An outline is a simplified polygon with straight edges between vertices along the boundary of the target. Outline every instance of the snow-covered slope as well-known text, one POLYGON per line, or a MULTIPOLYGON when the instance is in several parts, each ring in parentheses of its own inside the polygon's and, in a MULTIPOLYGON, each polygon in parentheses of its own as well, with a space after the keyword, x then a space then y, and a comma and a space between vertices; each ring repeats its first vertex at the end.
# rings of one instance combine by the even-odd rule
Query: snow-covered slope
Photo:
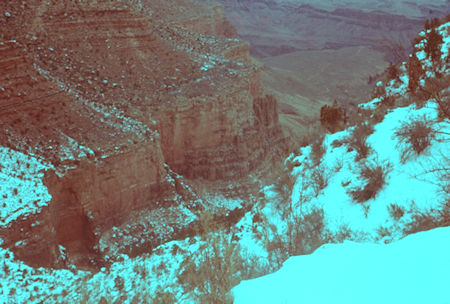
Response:
POLYGON ((252 280, 243 282, 233 289, 236 303, 346 303, 450 303, 448 272, 450 268, 450 228, 434 228, 450 225, 450 122, 448 115, 450 70, 448 64, 449 34, 450 22, 436 28, 443 37, 438 60, 432 60, 426 46, 430 31, 420 33, 420 42, 416 44, 415 51, 421 66, 416 93, 410 93, 410 66, 405 63, 398 70, 398 76, 379 84, 383 89, 382 95, 360 106, 355 124, 340 132, 325 135, 324 139, 301 149, 285 161, 294 185, 287 202, 292 217, 272 216, 267 208, 262 210, 269 223, 277 227, 278 238, 300 236, 302 241, 313 238, 314 230, 299 229, 296 236, 290 227, 312 225, 310 215, 324 215, 311 217, 316 221, 322 218, 324 227, 318 226, 323 237, 322 242, 345 242, 341 244, 324 244, 313 253, 289 258, 278 272, 252 280), (431 229, 424 233, 409 234, 431 229))
MULTIPOLYGON (((299 156, 292 155, 287 161, 294 167, 291 174, 297 178, 291 197, 291 203, 306 212, 314 208, 324 209, 325 221, 330 231, 336 232, 343 227, 349 228, 360 239, 377 239, 381 229, 384 234, 400 237, 405 226, 413 221, 413 216, 420 212, 432 209, 439 209, 448 197, 448 170, 450 155, 450 119, 439 117, 440 108, 435 98, 423 101, 423 108, 410 101, 407 105, 389 108, 380 122, 372 125, 373 131, 368 132, 366 141, 368 152, 366 157, 360 157, 357 146, 351 143, 357 126, 353 126, 343 131, 325 136, 322 144, 325 151, 318 163, 314 161, 314 152, 311 145, 301 149, 299 156), (419 153, 415 153, 412 146, 397 134, 406 128, 409 123, 421 121, 431 129, 429 145, 419 153), (366 166, 379 167, 383 170, 384 177, 379 188, 370 198, 358 202, 352 193, 368 184, 369 180, 362 172, 366 166), (324 179, 323 186, 319 189, 314 185, 318 170, 324 179), (392 216, 392 208, 402 209, 401 216, 392 216)), ((449 33, 450 23, 446 23, 437 28, 443 36, 441 64, 433 64, 423 51, 423 41, 416 46, 425 75, 420 80, 422 86, 431 79, 436 78, 436 71, 444 75, 449 75, 449 68, 446 62, 450 42, 449 33)), ((397 80, 392 80, 385 84, 385 96, 376 98, 361 106, 362 109, 368 109, 367 120, 371 119, 382 105, 382 100, 388 98, 399 98, 407 94, 408 78, 406 63, 400 69, 400 74, 397 80)), ((440 95, 445 95, 448 90, 448 85, 441 89, 440 95)), ((448 97, 443 97, 441 103, 449 103, 448 97)), ((407 99, 419 98, 411 96, 407 99)), ((367 122, 362 125, 371 124, 367 122)))
POLYGON ((50 201, 51 196, 42 181, 44 175, 43 171, 49 168, 50 165, 44 164, 41 160, 29 155, 24 154, 5 147, 0 147, 0 227, 4 226, 20 217, 37 212, 50 201))
POLYGON ((236 304, 246 304, 251 303, 266 304, 281 303, 326 304, 332 303, 339 304, 380 304, 398 304, 402 303, 415 304, 431 303, 436 304, 450 304, 449 284, 450 260, 450 227, 445 227, 411 235, 397 242, 386 245, 365 243, 345 242, 343 244, 325 245, 310 255, 299 256, 288 259, 280 270, 274 273, 254 280, 244 281, 233 289, 236 304))
POLYGON ((365 161, 357 161, 358 153, 346 144, 342 144, 338 147, 332 147, 352 135, 350 130, 327 135, 324 141, 325 153, 320 164, 322 173, 327 181, 327 185, 317 193, 313 186, 305 187, 305 183, 311 185, 313 176, 318 171, 311 159, 311 146, 301 149, 302 154, 292 158, 292 162, 300 165, 295 167, 292 174, 298 177, 292 193, 291 201, 295 205, 300 205, 304 212, 318 207, 324 210, 326 223, 329 229, 336 232, 344 226, 350 229, 361 238, 365 235, 371 239, 376 239, 379 228, 383 227, 394 233, 401 233, 401 229, 407 223, 412 222, 411 215, 432 208, 437 209, 444 200, 442 185, 435 180, 435 176, 430 173, 445 162, 445 157, 449 158, 449 134, 438 133, 432 141, 430 146, 423 152, 404 163, 401 161, 403 149, 412 149, 403 144, 395 134, 404 122, 408 122, 411 118, 426 117, 427 121, 432 121, 433 129, 448 133, 450 129, 449 121, 437 121, 437 109, 436 104, 430 101, 425 107, 418 109, 413 105, 394 109, 378 124, 374 128, 374 133, 367 138, 367 143, 372 152, 365 161), (385 180, 375 197, 371 198, 364 202, 358 203, 352 198, 352 192, 362 187, 367 181, 361 175, 362 166, 367 163, 384 166, 385 174, 385 180), (405 214, 399 218, 392 218, 389 214, 389 208, 393 204, 405 210, 405 214))

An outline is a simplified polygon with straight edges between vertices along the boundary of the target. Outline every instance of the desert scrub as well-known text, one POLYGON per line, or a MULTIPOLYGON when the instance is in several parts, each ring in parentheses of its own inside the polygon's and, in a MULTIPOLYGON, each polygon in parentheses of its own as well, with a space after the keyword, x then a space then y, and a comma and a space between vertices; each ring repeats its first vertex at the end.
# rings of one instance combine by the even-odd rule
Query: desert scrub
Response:
POLYGON ((420 108, 430 99, 434 100, 438 104, 439 114, 438 116, 441 120, 446 119, 450 119, 450 92, 448 89, 450 81, 450 75, 440 75, 439 77, 435 77, 426 79, 424 86, 420 88, 416 94, 415 99, 416 106, 420 108))
POLYGON ((288 252, 290 256, 296 255, 309 254, 319 247, 324 243, 324 210, 316 208, 306 214, 296 216, 295 214, 292 214, 288 222, 288 230, 287 234, 288 238, 287 242, 288 248, 288 252))
POLYGON ((289 168, 284 168, 286 169, 282 171, 275 184, 275 191, 276 191, 282 196, 283 200, 283 202, 287 202, 289 200, 291 193, 296 181, 296 176, 291 175, 292 170, 289 168))
POLYGON ((322 158, 326 151, 324 146, 323 145, 324 136, 321 136, 319 137, 311 143, 311 159, 314 165, 318 165, 321 161, 322 158))
POLYGON ((387 207, 388 211, 388 212, 391 218, 397 221, 401 219, 403 216, 405 212, 405 208, 396 204, 391 204, 387 207))
POLYGON ((440 60, 441 56, 441 46, 443 42, 443 38, 441 34, 434 29, 436 28, 431 28, 430 31, 427 31, 426 36, 426 42, 424 50, 429 58, 431 56, 431 60, 435 63, 436 63, 440 60))
POLYGON ((200 245, 198 250, 184 261, 180 268, 179 282, 183 285, 186 292, 192 291, 198 303, 204 304, 211 303, 224 304, 233 303, 229 293, 230 289, 239 283, 241 279, 241 273, 243 272, 244 262, 240 254, 240 247, 233 233, 228 233, 223 230, 217 230, 213 228, 216 224, 213 220, 213 216, 207 214, 201 219, 202 231, 217 231, 204 234, 204 241, 200 245))
POLYGON ((409 77, 408 88, 410 93, 414 94, 419 86, 420 82, 420 79, 424 74, 425 73, 420 62, 417 57, 415 51, 409 58, 407 65, 408 79, 409 77))
POLYGON ((388 68, 386 69, 386 73, 387 81, 394 80, 398 80, 400 75, 399 67, 391 62, 390 61, 388 68))
POLYGON ((439 207, 435 209, 431 209, 423 211, 417 211, 412 215, 413 221, 408 224, 405 228, 405 233, 414 233, 428 230, 439 227, 446 227, 450 226, 450 200, 448 197, 447 200, 441 203, 439 207))
POLYGON ((298 211, 291 212, 286 220, 287 230, 281 234, 278 234, 276 227, 270 225, 263 228, 270 230, 267 234, 273 235, 274 237, 266 241, 265 245, 269 256, 269 262, 278 266, 281 267, 282 263, 290 256, 309 254, 319 247, 327 241, 324 222, 324 210, 316 208, 312 210, 308 213, 302 214, 298 211))
POLYGON ((391 165, 388 163, 379 163, 377 160, 372 162, 366 162, 361 169, 361 177, 366 180, 366 184, 362 188, 350 191, 350 194, 353 200, 359 203, 367 202, 370 199, 375 198, 380 189, 382 188, 385 182, 386 175, 391 171, 391 165))
POLYGON ((362 123, 355 126, 350 137, 346 139, 345 143, 346 143, 353 149, 358 153, 356 160, 360 160, 366 158, 371 148, 367 144, 367 138, 372 134, 374 130, 372 125, 367 123, 362 123))
POLYGON ((315 191, 316 195, 318 195, 320 191, 327 187, 328 185, 329 178, 329 174, 326 170, 326 169, 323 165, 319 165, 313 169, 311 176, 311 184, 313 188, 315 191))
POLYGON ((436 133, 432 126, 432 121, 426 119, 426 116, 421 118, 417 118, 407 122, 403 122, 400 127, 396 129, 394 136, 398 138, 400 145, 402 146, 401 157, 402 162, 404 162, 414 153, 418 155, 422 153, 431 143, 432 139, 435 138, 436 133))

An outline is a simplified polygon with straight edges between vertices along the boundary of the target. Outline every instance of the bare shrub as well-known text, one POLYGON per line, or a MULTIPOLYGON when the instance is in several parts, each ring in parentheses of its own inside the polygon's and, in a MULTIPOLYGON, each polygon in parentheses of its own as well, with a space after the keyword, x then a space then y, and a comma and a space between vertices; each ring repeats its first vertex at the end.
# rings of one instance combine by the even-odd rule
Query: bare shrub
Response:
POLYGON ((405 208, 396 204, 391 204, 386 208, 388 208, 389 216, 390 214, 391 218, 397 221, 401 218, 402 218, 405 212, 405 208))
POLYGON ((361 170, 361 177, 365 179, 367 182, 361 189, 351 190, 350 194, 355 202, 362 203, 367 201, 370 199, 375 198, 380 189, 382 188, 385 183, 385 179, 387 174, 391 168, 391 164, 387 163, 382 164, 377 162, 369 162, 364 164, 361 170))
POLYGON ((346 240, 350 240, 354 238, 354 236, 351 229, 350 229, 348 225, 342 225, 337 232, 328 236, 329 241, 335 243, 341 243, 346 240))
POLYGON ((377 239, 382 239, 388 236, 391 236, 391 233, 387 227, 385 227, 381 226, 377 228, 377 232, 378 236, 377 239))
POLYGON ((450 81, 450 74, 439 78, 438 77, 426 79, 425 86, 420 88, 416 95, 416 104, 421 101, 422 104, 430 99, 434 99, 437 103, 439 107, 439 118, 445 118, 450 119, 450 92, 448 89, 450 81))
POLYGON ((318 195, 320 191, 324 189, 328 185, 329 175, 326 171, 325 167, 321 165, 316 167, 315 168, 311 175, 311 184, 315 191, 316 195, 318 195))
POLYGON ((405 144, 407 145, 403 149, 401 158, 403 162, 407 160, 411 155, 413 150, 418 156, 420 154, 430 145, 431 141, 435 136, 435 132, 432 126, 432 122, 424 117, 420 119, 416 119, 406 122, 402 123, 400 127, 394 133, 401 143, 405 144))
POLYGON ((412 216, 413 221, 409 223, 405 226, 404 233, 409 234, 432 229, 439 227, 445 227, 450 226, 450 199, 448 199, 437 209, 432 209, 421 211, 416 210, 412 216))
POLYGON ((311 145, 311 159, 313 162, 313 164, 318 165, 321 161, 322 158, 326 151, 323 145, 323 141, 324 137, 322 136, 313 141, 311 145))
POLYGON ((357 160, 366 158, 371 148, 368 146, 366 141, 369 135, 373 134, 373 126, 367 123, 361 123, 355 127, 350 138, 348 138, 346 143, 352 148, 358 152, 357 160))
MULTIPOLYGON (((198 251, 183 262, 180 269, 179 281, 182 283, 186 291, 192 291, 199 303, 211 303, 225 304, 233 303, 228 291, 240 282, 240 273, 244 264, 240 252, 240 247, 236 240, 234 233, 227 233, 220 231, 207 233, 205 236, 205 242, 200 247, 198 251)), ((203 231, 212 231, 217 229, 212 215, 206 215, 202 220, 203 231)))
POLYGON ((317 208, 306 214, 302 215, 295 212, 290 215, 288 222, 287 240, 286 241, 288 256, 307 254, 312 252, 324 243, 324 211, 317 208))
POLYGON ((284 203, 288 201, 296 181, 296 177, 291 175, 292 170, 286 169, 284 169, 278 178, 275 184, 275 191, 279 193, 283 199, 284 203))
POLYGON ((422 171, 417 173, 411 177, 413 177, 417 179, 437 186, 441 193, 445 199, 450 200, 450 156, 448 155, 448 151, 441 151, 436 153, 431 156, 431 160, 426 166, 422 165, 422 171))
POLYGON ((310 253, 321 245, 327 241, 324 229, 324 213, 322 209, 315 208, 305 213, 302 212, 302 206, 312 197, 306 193, 311 186, 311 180, 302 176, 299 187, 300 194, 298 202, 292 202, 282 205, 281 214, 287 225, 287 229, 280 234, 278 227, 267 222, 261 223, 260 228, 263 229, 265 236, 262 240, 266 240, 266 248, 269 254, 269 261, 273 264, 280 266, 289 256, 310 253))

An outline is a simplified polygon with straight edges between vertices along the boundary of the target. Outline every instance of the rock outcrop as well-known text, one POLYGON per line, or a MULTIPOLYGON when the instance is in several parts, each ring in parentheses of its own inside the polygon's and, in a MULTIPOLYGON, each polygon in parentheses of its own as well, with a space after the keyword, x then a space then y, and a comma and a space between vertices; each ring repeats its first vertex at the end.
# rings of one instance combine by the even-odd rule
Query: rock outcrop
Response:
MULTIPOLYGON (((180 192, 168 171, 168 167, 188 178, 203 178, 209 180, 229 180, 244 177, 260 164, 272 147, 282 139, 275 99, 266 95, 260 84, 258 69, 250 63, 249 44, 236 38, 236 32, 216 4, 202 4, 188 0, 158 1, 36 1, 7 2, 0 10, 0 65, 2 69, 0 80, 0 145, 37 157, 48 165, 44 180, 52 199, 40 212, 28 214, 0 228, 3 245, 13 249, 17 256, 35 265, 62 265, 61 245, 67 250, 72 262, 87 266, 96 256, 96 242, 105 231, 124 222, 133 211, 156 209, 163 200, 172 206, 181 206, 191 198, 173 195, 180 192)), ((198 206, 187 203, 188 208, 197 210, 198 206)))

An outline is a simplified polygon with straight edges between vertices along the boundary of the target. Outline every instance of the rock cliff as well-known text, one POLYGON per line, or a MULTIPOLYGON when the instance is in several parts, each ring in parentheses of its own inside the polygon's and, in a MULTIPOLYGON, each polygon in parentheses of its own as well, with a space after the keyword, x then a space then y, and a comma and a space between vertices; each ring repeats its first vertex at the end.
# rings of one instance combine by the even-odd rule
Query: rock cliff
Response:
POLYGON ((283 138, 278 122, 277 101, 270 96, 266 96, 260 82, 258 69, 250 63, 249 44, 236 38, 236 32, 225 18, 220 6, 185 0, 161 1, 36 1, 9 2, 0 8, 0 64, 2 71, 0 78, 0 145, 40 159, 47 167, 43 181, 52 198, 45 206, 0 226, 0 232, 4 245, 13 249, 17 256, 35 265, 64 265, 60 244, 69 252, 71 262, 89 266, 95 259, 98 239, 112 227, 125 223, 132 212, 160 208, 160 202, 195 212, 199 208, 179 188, 169 173, 172 169, 190 179, 229 180, 244 177, 259 165, 274 144, 283 138))

